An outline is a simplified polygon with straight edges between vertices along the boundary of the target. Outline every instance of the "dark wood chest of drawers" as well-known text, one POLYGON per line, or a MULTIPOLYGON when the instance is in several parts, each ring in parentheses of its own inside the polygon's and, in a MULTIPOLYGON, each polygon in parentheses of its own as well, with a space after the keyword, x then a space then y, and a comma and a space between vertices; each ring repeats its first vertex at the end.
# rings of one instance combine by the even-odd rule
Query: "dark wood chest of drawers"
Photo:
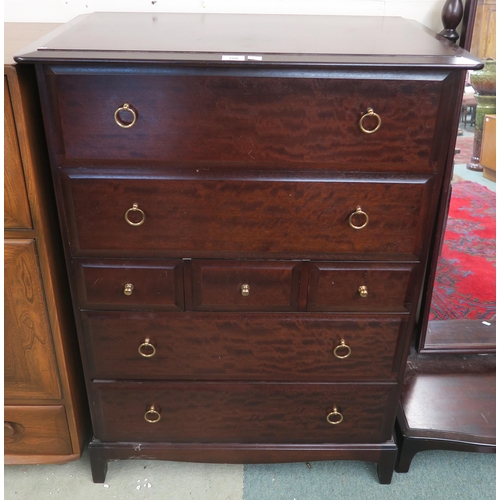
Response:
POLYGON ((447 170, 450 166, 463 71, 479 63, 402 19, 241 16, 135 15, 133 40, 126 39, 132 16, 97 14, 81 18, 51 38, 44 49, 26 53, 19 60, 36 63, 88 391, 95 437, 90 446, 95 481, 104 481, 107 461, 118 458, 160 458, 180 460, 243 462, 356 459, 378 462, 380 481, 390 482, 396 451, 392 436, 398 398, 447 170), (355 39, 353 27, 382 31, 379 52, 368 51, 369 43, 355 39), (121 24, 123 33, 99 45, 88 33, 109 23, 121 24), (287 46, 287 35, 271 28, 303 33, 301 50, 287 46))

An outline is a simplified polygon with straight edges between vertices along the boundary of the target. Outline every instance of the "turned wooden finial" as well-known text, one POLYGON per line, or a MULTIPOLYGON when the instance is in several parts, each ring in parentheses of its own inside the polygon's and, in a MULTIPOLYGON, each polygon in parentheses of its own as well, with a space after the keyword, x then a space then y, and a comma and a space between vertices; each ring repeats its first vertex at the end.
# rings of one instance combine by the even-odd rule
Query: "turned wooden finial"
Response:
POLYGON ((445 4, 442 11, 442 23, 445 29, 438 33, 454 43, 456 43, 460 36, 456 30, 462 19, 464 10, 462 0, 446 0, 445 4))

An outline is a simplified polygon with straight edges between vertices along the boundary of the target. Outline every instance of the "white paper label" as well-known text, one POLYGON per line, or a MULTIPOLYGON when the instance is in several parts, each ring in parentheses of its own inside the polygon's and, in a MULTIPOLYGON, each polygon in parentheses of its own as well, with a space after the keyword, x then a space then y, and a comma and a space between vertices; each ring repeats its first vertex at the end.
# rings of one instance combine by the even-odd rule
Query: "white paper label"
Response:
POLYGON ((222 60, 225 61, 245 61, 245 56, 235 55, 222 55, 222 60))
POLYGON ((252 56, 252 55, 247 57, 249 61, 250 60, 262 61, 263 57, 261 56, 252 56))

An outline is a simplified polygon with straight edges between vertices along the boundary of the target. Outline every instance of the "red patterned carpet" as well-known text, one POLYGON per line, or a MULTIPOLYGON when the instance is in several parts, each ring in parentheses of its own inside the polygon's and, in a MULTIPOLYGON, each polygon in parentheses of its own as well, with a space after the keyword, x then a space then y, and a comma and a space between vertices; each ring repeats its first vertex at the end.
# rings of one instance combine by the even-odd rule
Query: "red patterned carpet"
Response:
POLYGON ((454 183, 445 238, 439 262, 430 315, 430 320, 451 319, 469 319, 490 320, 495 318, 496 301, 495 258, 496 251, 495 236, 495 206, 496 194, 485 187, 471 181, 460 181, 454 183))

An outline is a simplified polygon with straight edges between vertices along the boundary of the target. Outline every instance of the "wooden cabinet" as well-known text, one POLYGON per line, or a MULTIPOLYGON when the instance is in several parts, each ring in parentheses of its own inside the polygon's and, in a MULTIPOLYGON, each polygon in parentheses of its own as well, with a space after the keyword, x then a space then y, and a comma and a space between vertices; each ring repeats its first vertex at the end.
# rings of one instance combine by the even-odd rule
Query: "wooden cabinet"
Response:
POLYGON ((480 163, 483 168, 483 176, 489 180, 496 181, 496 115, 485 115, 484 120, 483 136, 481 148, 480 163))
POLYGON ((324 16, 220 16, 124 14, 95 14, 81 17, 43 43, 46 49, 27 48, 18 60, 36 63, 66 256, 92 414, 94 438, 89 447, 95 482, 104 481, 109 460, 143 457, 192 461, 251 462, 353 459, 377 462, 381 483, 391 482, 397 449, 392 437, 396 411, 445 176, 450 174, 464 71, 481 65, 404 20, 387 18, 339 18, 324 16), (372 46, 372 38, 357 40, 355 32, 379 33, 383 41, 372 46), (99 38, 108 23, 124 27, 106 40, 99 38))
POLYGON ((81 373, 81 363, 76 341, 75 323, 71 308, 67 275, 60 263, 64 260, 53 192, 49 177, 49 166, 34 67, 16 65, 12 59, 13 52, 55 26, 6 24, 5 33, 6 57, 4 68, 4 123, 5 127, 4 190, 4 402, 4 459, 6 464, 64 462, 79 458, 88 426, 84 386, 81 373))

